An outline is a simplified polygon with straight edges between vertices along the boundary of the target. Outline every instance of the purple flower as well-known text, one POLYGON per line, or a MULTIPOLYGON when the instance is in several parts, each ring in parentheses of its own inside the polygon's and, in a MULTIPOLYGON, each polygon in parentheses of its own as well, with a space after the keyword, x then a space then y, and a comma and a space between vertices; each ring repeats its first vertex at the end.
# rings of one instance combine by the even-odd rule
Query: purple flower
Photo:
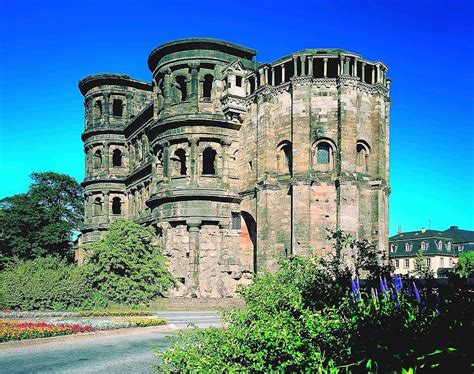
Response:
POLYGON ((421 297, 419 292, 416 286, 415 282, 413 282, 413 284, 414 294, 417 301, 419 302, 421 301, 421 297))
POLYGON ((358 294, 358 290, 356 282, 353 280, 351 280, 351 284, 352 292, 353 292, 355 296, 356 295, 358 294))
POLYGON ((381 276, 379 276, 380 284, 380 289, 383 294, 386 290, 384 283, 381 276))
POLYGON ((385 277, 383 278, 384 282, 384 286, 386 291, 390 290, 389 289, 387 282, 385 277))
POLYGON ((394 274, 394 286, 395 290, 397 293, 403 290, 403 286, 401 278, 399 278, 397 274, 394 274))

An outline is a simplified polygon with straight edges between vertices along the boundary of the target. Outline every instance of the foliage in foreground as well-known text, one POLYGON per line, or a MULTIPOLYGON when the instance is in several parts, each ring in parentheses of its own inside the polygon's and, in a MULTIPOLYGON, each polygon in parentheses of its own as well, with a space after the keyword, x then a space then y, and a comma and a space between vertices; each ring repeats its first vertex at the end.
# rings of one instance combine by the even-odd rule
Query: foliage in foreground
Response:
POLYGON ((49 309, 60 310, 93 305, 95 296, 90 282, 82 268, 67 264, 64 260, 53 257, 40 257, 33 260, 25 261, 19 261, 0 273, 0 305, 2 309, 25 310, 49 309))
POLYGON ((82 222, 82 190, 78 182, 66 175, 52 172, 31 173, 32 183, 28 192, 0 199, 0 270, 4 269, 14 258, 26 260, 48 255, 58 256, 72 262, 73 258, 72 239, 73 230, 77 230, 82 222))
POLYGON ((168 271, 165 259, 160 247, 154 244, 154 233, 152 228, 142 226, 130 221, 115 221, 110 225, 109 230, 101 240, 90 245, 86 251, 91 254, 88 259, 88 268, 93 287, 109 300, 114 302, 130 304, 144 303, 159 296, 174 284, 174 279, 168 271))
POLYGON ((384 372, 408 369, 435 367, 444 370, 464 365, 463 369, 469 369, 468 360, 472 345, 471 317, 473 312, 472 292, 462 288, 462 284, 453 280, 450 289, 429 291, 415 289, 413 284, 404 284, 397 278, 394 285, 382 277, 373 260, 364 261, 356 258, 356 263, 365 267, 357 271, 370 271, 369 277, 381 285, 377 294, 375 286, 364 291, 354 281, 352 293, 348 288, 351 284, 349 271, 337 260, 307 259, 294 257, 280 262, 281 269, 274 274, 265 274, 256 278, 254 284, 241 290, 247 309, 243 311, 235 311, 226 315, 227 328, 221 329, 213 328, 180 334, 175 343, 168 351, 155 353, 162 364, 155 369, 162 372, 296 372, 303 371, 332 372, 384 372))

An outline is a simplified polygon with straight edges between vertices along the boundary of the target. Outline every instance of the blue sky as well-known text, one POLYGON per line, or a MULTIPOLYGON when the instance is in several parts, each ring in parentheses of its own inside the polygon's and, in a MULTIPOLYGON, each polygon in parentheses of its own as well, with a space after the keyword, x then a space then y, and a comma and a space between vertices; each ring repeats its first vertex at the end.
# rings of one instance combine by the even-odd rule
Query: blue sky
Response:
POLYGON ((93 73, 106 72, 124 73, 139 79, 151 80, 146 63, 149 54, 157 45, 177 38, 200 36, 224 39, 257 49, 259 61, 270 61, 299 49, 333 47, 351 50, 369 59, 385 61, 392 79, 390 234, 395 233, 399 224, 405 232, 429 226, 442 229, 454 224, 466 229, 474 229, 474 105, 473 1, 370 1, 259 2, 242 0, 238 2, 174 1, 30 1, 26 2, 1 0, 0 29, 0 198, 26 191, 30 182, 28 175, 34 171, 52 170, 69 174, 82 181, 84 168, 83 149, 80 135, 83 129, 83 99, 76 86, 80 78, 93 73))

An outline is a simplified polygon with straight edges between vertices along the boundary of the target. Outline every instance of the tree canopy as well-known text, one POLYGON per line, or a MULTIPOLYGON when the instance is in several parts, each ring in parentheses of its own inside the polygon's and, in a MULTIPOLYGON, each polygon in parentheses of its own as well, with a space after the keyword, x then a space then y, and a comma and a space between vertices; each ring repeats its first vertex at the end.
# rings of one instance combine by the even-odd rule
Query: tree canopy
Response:
POLYGON ((32 183, 26 193, 17 194, 0 200, 0 269, 13 258, 32 259, 41 256, 52 255, 71 260, 73 256, 72 241, 74 231, 78 230, 83 219, 82 212, 82 189, 79 183, 70 176, 54 172, 39 172, 31 174, 32 183))

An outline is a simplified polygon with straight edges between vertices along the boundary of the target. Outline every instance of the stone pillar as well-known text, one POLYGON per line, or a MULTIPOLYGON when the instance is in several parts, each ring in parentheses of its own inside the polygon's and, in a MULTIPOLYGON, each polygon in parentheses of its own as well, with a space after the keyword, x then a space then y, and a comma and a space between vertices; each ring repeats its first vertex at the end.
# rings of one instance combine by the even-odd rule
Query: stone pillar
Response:
POLYGON ((269 77, 268 70, 269 70, 268 66, 265 66, 264 69, 264 84, 267 85, 269 84, 269 77))
POLYGON ((305 68, 306 56, 302 55, 303 56, 300 56, 301 75, 301 76, 305 76, 306 74, 305 68))
POLYGON ((358 62, 357 58, 354 58, 354 63, 353 76, 356 77, 357 77, 357 68, 358 62))
POLYGON ((323 70, 324 70, 323 74, 324 78, 327 78, 327 66, 328 58, 324 58, 324 63, 323 70))
POLYGON ((350 66, 349 65, 349 57, 346 56, 344 59, 344 67, 343 74, 345 75, 349 75, 350 71, 349 70, 350 66))
POLYGON ((104 212, 105 222, 109 222, 109 216, 110 212, 109 203, 110 195, 109 197, 109 192, 104 192, 104 212))
POLYGON ((338 71, 338 75, 343 75, 344 73, 344 56, 340 56, 338 71))
POLYGON ((285 67, 284 62, 281 66, 281 76, 282 74, 281 82, 284 83, 285 81, 285 67))
POLYGON ((198 95, 199 97, 198 91, 199 87, 198 74, 199 65, 196 63, 191 63, 189 64, 191 76, 191 86, 190 99, 192 104, 197 108, 198 106, 198 95))
POLYGON ((308 56, 308 75, 312 77, 313 75, 313 56, 308 56))
POLYGON ((259 75, 260 81, 259 86, 262 86, 266 84, 265 73, 264 74, 264 69, 259 69, 259 75))
POLYGON ((297 71, 297 57, 295 57, 297 56, 293 57, 294 73, 294 75, 292 76, 296 77, 298 76, 297 71))
POLYGON ((191 271, 190 278, 194 284, 192 286, 196 295, 194 295, 199 297, 199 275, 200 255, 199 228, 202 222, 195 220, 188 220, 187 224, 189 228, 189 241, 190 263, 190 267, 191 271))
POLYGON ((104 158, 104 162, 103 166, 106 172, 108 173, 110 168, 110 164, 109 166, 110 160, 109 153, 110 147, 109 143, 105 142, 103 146, 104 158))
POLYGON ((126 97, 126 107, 127 117, 129 121, 132 117, 132 97, 134 97, 130 94, 127 94, 126 97))
POLYGON ((362 79, 361 77, 362 82, 365 82, 365 67, 366 65, 363 61, 361 64, 361 73, 362 79))
POLYGON ((89 96, 86 100, 86 126, 88 125, 92 125, 93 123, 93 101, 92 97, 89 96))
POLYGON ((166 108, 170 106, 172 102, 172 98, 171 79, 171 69, 167 68, 164 72, 164 83, 163 87, 164 93, 163 91, 164 99, 164 107, 166 108))
POLYGON ((107 126, 109 123, 109 103, 110 95, 111 94, 107 93, 105 94, 104 95, 104 121, 107 126))
POLYGON ((221 140, 222 148, 222 179, 223 183, 228 183, 229 170, 228 163, 228 151, 229 147, 232 143, 226 140, 221 140))
POLYGON ((381 81, 380 76, 380 72, 381 70, 379 65, 376 65, 376 69, 377 83, 380 83, 381 81))
POLYGON ((194 181, 197 174, 197 169, 198 171, 197 164, 197 144, 198 140, 197 138, 191 137, 190 139, 189 137, 190 149, 190 182, 194 181))
POLYGON ((162 146, 163 148, 163 177, 164 181, 168 181, 169 177, 169 148, 170 144, 167 140, 166 142, 164 142, 162 146))
POLYGON ((375 66, 372 66, 372 72, 371 83, 374 84, 375 84, 375 66))
POLYGON ((89 157, 90 147, 86 146, 85 146, 84 150, 85 156, 85 178, 87 178, 89 174, 89 157))
POLYGON ((274 86, 276 85, 275 80, 275 68, 273 67, 272 66, 271 71, 272 85, 274 86))

